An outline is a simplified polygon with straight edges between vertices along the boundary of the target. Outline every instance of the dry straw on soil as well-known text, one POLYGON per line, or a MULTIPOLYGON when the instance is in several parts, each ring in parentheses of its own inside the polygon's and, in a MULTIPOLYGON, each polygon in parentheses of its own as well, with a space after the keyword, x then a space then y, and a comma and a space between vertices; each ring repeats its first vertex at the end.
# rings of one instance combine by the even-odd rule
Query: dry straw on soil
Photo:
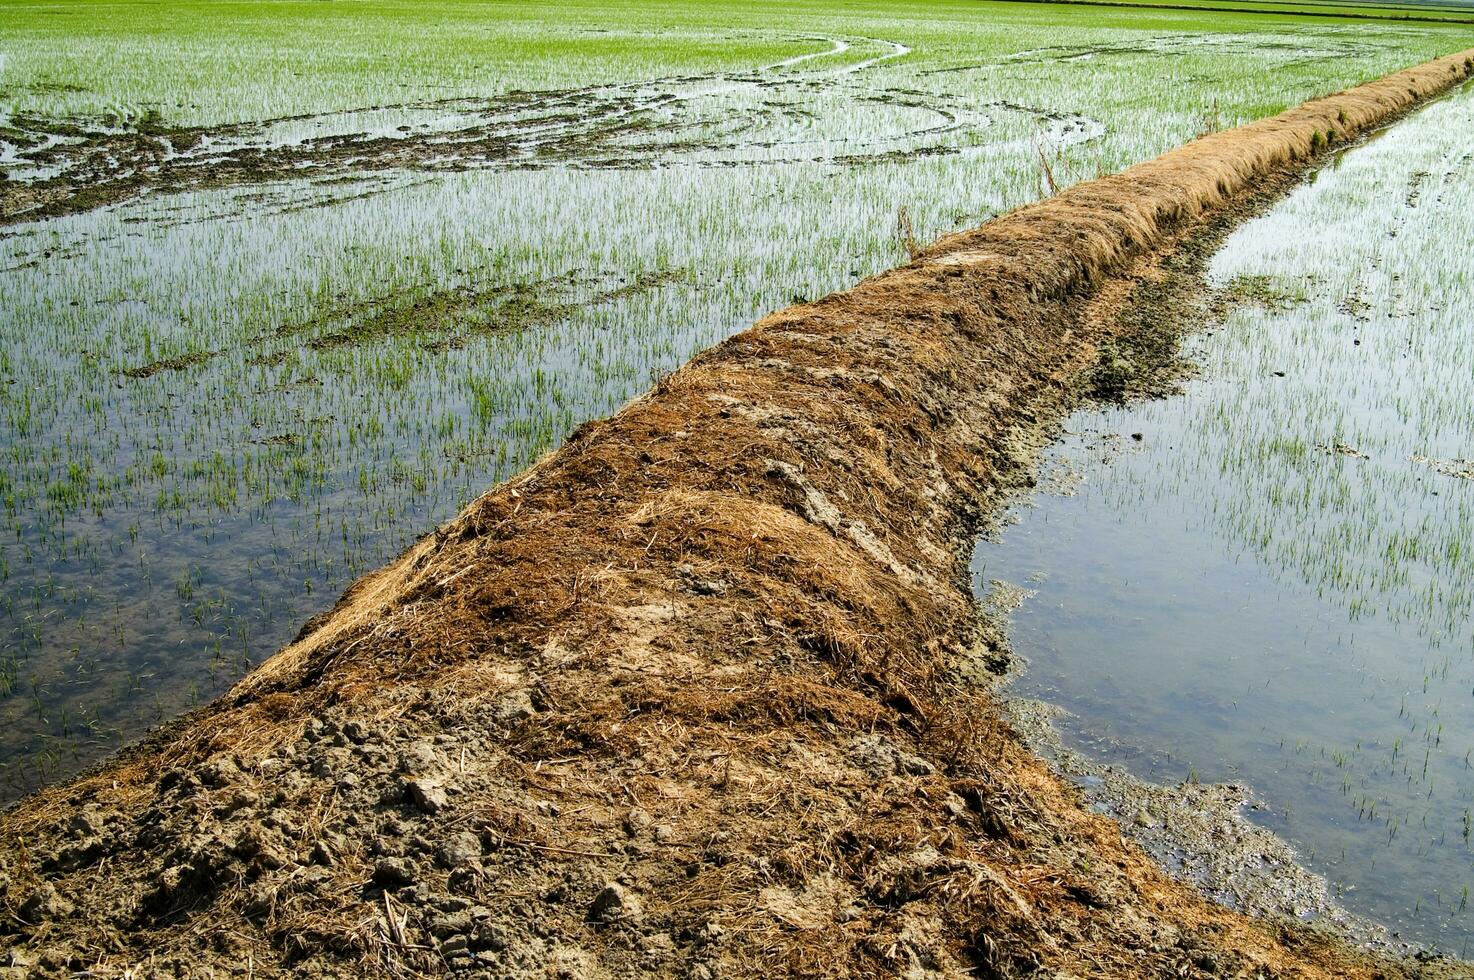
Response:
POLYGON ((1215 906, 1165 877, 1017 743, 969 672, 988 662, 966 583, 966 553, 979 523, 1020 475, 1019 434, 1060 410, 1113 322, 1087 313, 1090 301, 1228 202, 1470 75, 1466 52, 1196 142, 933 245, 908 264, 817 302, 783 310, 702 355, 612 418, 583 425, 565 446, 351 588, 337 606, 226 696, 92 774, 26 799, 0 822, 7 938, 38 971, 147 965, 163 975, 235 966, 336 974, 391 973, 754 975, 1022 974, 1401 976, 1414 970, 1301 928, 1256 921, 1215 906))

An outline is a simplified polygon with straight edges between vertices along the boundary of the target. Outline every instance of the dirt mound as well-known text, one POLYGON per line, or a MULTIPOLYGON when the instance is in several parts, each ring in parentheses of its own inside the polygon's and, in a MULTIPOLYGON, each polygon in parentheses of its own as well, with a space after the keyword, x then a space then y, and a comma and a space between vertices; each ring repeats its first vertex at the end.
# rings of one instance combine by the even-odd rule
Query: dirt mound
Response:
POLYGON ((1460 54, 1208 139, 940 242, 911 264, 819 301, 781 311, 703 355, 612 418, 583 425, 562 448, 351 588, 336 607, 226 696, 91 774, 27 799, 0 819, 0 877, 12 973, 159 976, 474 972, 505 975, 1172 975, 1407 976, 1441 967, 1382 959, 1305 928, 1232 914, 1167 878, 1017 742, 976 680, 994 661, 967 588, 966 559, 976 527, 1028 470, 1022 436, 1064 408, 1117 321, 1101 309, 1128 300, 1130 275, 1236 197, 1471 73, 1460 54))

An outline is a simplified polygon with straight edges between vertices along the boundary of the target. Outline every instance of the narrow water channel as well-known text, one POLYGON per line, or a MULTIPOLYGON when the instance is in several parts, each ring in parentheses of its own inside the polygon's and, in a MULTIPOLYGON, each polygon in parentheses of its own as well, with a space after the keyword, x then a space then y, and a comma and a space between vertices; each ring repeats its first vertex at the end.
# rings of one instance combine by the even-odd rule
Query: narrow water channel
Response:
POLYGON ((998 580, 1027 590, 1010 623, 1014 649, 1025 665, 1009 692, 1062 708, 1058 726, 1066 745, 1153 782, 1231 782, 1247 786, 1263 806, 1247 814, 1292 842, 1304 864, 1326 877, 1342 905, 1386 924, 1403 938, 1466 956, 1474 946, 1474 842, 1474 279, 1474 93, 1466 88, 1344 154, 1264 216, 1238 229, 1211 263, 1214 284, 1253 298, 1192 346, 1203 373, 1178 398, 1076 414, 1046 463, 1045 489, 1017 508, 1017 521, 977 550, 972 568, 980 594, 998 580))

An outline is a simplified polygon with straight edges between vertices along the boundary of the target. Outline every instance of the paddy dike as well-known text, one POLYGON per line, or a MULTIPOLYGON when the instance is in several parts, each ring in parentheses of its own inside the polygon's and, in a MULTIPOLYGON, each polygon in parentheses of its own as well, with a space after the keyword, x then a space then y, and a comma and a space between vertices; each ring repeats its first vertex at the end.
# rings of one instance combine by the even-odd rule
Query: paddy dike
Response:
POLYGON ((1167 258, 1220 231, 1325 151, 1474 75, 1474 53, 1466 51, 1214 136, 938 242, 909 263, 828 298, 780 311, 698 357, 613 417, 581 426, 566 445, 352 587, 335 607, 229 693, 87 775, 29 797, 0 818, 0 960, 11 975, 374 975, 754 975, 1469 976, 1466 964, 1390 957, 1294 922, 1232 912, 1171 879, 1017 738, 982 682, 1004 658, 969 593, 968 561, 976 532, 1029 474, 1041 427, 1061 417, 1136 329, 1127 311, 1167 258))

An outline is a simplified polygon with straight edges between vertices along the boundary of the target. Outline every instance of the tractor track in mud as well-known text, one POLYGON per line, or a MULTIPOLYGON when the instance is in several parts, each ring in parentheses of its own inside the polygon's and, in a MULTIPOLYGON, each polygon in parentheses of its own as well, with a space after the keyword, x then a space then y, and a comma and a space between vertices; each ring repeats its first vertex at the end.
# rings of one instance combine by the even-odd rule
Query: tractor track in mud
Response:
POLYGON ((967 578, 972 539, 1012 489, 1027 482, 1041 431, 1069 409, 1161 261, 1313 164, 1327 143, 1344 143, 1474 74, 1474 57, 1463 52, 1214 136, 938 242, 911 262, 830 297, 777 312, 700 356, 613 417, 583 425, 562 448, 353 586, 334 608, 228 694, 84 776, 28 797, 0 819, 0 943, 10 947, 10 975, 192 975, 249 964, 254 973, 743 976, 773 975, 1462 976, 1464 965, 1396 959, 1299 924, 1233 913, 1169 878, 1018 740, 983 683, 1004 655, 980 623, 967 578))

